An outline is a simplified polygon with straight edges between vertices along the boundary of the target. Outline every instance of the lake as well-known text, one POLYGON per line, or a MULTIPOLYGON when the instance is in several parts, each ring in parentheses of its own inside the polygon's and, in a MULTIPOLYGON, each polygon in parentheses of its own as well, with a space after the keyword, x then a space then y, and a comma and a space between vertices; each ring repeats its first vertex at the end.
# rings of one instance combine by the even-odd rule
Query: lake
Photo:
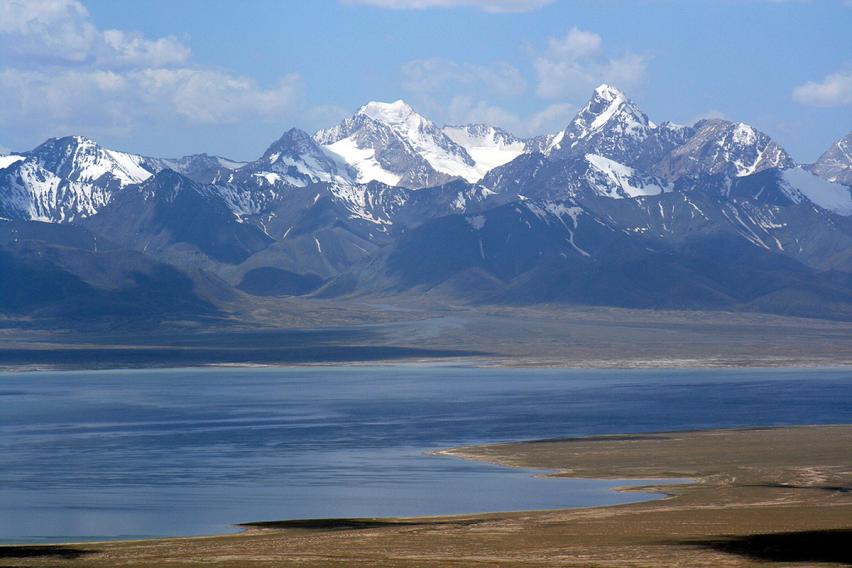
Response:
POLYGON ((328 517, 407 516, 608 505, 639 500, 649 496, 612 492, 622 481, 539 479, 530 472, 426 455, 428 451, 457 445, 583 435, 749 426, 852 423, 852 373, 849 369, 743 370, 621 370, 493 369, 440 366, 423 366, 140 370, 124 371, 0 373, 0 542, 53 542, 224 533, 239 522, 328 517))

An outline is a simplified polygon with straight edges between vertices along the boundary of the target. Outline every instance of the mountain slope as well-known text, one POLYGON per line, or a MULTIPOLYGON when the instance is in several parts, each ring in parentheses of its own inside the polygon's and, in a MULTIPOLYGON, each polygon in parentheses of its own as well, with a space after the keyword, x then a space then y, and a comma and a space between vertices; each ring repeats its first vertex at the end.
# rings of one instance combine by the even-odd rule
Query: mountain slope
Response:
POLYGON ((237 263, 270 244, 273 240, 254 225, 240 222, 219 194, 217 186, 199 184, 171 170, 164 170, 144 182, 123 192, 98 214, 84 221, 82 225, 99 234, 106 236, 126 247, 151 254, 164 255, 168 257, 196 254, 203 254, 218 262, 237 263))
POLYGON ((75 322, 104 317, 128 317, 158 320, 215 316, 218 312, 211 301, 228 296, 227 288, 213 284, 211 288, 172 266, 155 261, 142 254, 124 249, 92 234, 84 229, 64 224, 48 224, 30 221, 0 221, 0 313, 12 316, 25 314, 30 316, 72 318, 75 322))

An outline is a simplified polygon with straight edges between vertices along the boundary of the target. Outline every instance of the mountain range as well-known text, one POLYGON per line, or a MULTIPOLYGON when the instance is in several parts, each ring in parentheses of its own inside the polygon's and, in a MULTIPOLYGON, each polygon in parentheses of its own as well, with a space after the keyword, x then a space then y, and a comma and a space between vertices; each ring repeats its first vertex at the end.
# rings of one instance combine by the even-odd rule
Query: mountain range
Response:
POLYGON ((852 133, 835 143, 814 164, 799 164, 776 142, 749 124, 709 118, 690 125, 654 122, 619 89, 601 84, 571 122, 558 133, 526 139, 486 124, 437 126, 403 101, 367 103, 339 124, 312 134, 289 129, 255 161, 241 162, 203 153, 170 160, 110 150, 81 135, 50 139, 34 149, 0 157, 0 312, 7 316, 84 317, 96 315, 203 316, 222 313, 254 298, 292 297, 325 298, 428 296, 446 301, 488 304, 546 303, 657 308, 742 310, 849 319, 852 307, 852 133))

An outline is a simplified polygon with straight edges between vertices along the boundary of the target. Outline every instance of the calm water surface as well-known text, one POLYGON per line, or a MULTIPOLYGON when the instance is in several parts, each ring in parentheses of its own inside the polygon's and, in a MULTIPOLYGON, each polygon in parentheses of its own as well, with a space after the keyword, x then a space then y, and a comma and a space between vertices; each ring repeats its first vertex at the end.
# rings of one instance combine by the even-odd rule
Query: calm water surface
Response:
POLYGON ((629 371, 488 369, 401 366, 380 368, 218 369, 0 374, 0 542, 34 542, 202 534, 228 531, 234 522, 297 518, 441 514, 604 505, 640 499, 640 495, 612 493, 613 481, 536 479, 528 472, 424 455, 425 451, 464 444, 579 435, 725 427, 852 422, 852 373, 848 370, 741 370, 629 371))

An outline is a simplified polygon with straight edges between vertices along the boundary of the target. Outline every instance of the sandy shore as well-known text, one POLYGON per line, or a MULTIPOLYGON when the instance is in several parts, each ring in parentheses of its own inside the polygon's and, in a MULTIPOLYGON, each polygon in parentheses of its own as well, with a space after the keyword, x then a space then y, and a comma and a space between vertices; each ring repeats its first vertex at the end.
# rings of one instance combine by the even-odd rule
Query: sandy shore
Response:
POLYGON ((598 478, 691 478, 693 484, 656 486, 668 499, 611 507, 572 510, 403 519, 344 519, 257 524, 237 535, 120 543, 93 543, 59 546, 0 546, 1 566, 134 567, 213 565, 221 567, 338 566, 601 566, 852 566, 852 426, 815 426, 795 428, 728 430, 603 437, 507 444, 445 450, 445 454, 513 466, 555 470, 553 475, 598 478))

